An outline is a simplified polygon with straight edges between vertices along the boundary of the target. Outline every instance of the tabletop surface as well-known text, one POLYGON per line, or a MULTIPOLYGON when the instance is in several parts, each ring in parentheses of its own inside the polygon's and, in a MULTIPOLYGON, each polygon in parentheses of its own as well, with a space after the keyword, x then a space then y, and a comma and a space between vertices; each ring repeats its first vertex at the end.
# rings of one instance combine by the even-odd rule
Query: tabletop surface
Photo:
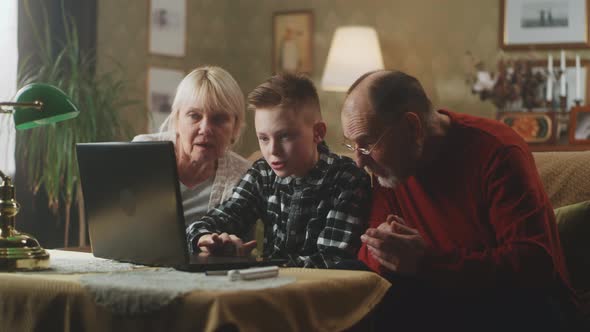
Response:
POLYGON ((18 273, 0 273, 0 290, 4 301, 0 301, 0 330, 36 331, 44 326, 51 326, 51 330, 64 331, 160 331, 164 330, 185 331, 215 331, 225 324, 235 324, 243 331, 304 331, 336 331, 346 329, 362 319, 381 299, 391 284, 375 273, 359 271, 281 268, 277 278, 263 279, 250 282, 231 283, 223 276, 207 277, 200 273, 190 273, 167 269, 145 267, 99 259, 87 253, 74 253, 51 250, 53 271, 18 273))

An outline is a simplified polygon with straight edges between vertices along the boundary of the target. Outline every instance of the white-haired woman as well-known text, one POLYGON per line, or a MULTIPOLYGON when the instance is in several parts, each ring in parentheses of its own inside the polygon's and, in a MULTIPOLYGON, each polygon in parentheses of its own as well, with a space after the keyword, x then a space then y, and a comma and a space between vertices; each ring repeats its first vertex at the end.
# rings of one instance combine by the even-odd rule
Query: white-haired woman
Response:
POLYGON ((210 209, 216 206, 230 196, 233 188, 251 164, 251 163, 229 149, 237 141, 244 125, 245 103, 243 94, 237 83, 229 73, 220 67, 204 66, 194 70, 183 79, 177 89, 170 114, 161 126, 159 133, 138 135, 132 141, 146 141, 169 140, 175 143, 176 157, 185 218, 187 226, 202 216, 210 209))

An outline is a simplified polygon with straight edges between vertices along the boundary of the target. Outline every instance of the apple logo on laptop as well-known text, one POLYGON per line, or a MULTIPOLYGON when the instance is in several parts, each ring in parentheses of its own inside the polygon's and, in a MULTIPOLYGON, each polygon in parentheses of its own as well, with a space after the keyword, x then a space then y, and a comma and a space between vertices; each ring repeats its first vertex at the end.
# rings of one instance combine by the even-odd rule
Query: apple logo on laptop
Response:
POLYGON ((128 216, 132 216, 135 214, 136 208, 136 196, 134 192, 130 189, 126 188, 120 191, 119 196, 119 200, 120 206, 124 213, 128 216))

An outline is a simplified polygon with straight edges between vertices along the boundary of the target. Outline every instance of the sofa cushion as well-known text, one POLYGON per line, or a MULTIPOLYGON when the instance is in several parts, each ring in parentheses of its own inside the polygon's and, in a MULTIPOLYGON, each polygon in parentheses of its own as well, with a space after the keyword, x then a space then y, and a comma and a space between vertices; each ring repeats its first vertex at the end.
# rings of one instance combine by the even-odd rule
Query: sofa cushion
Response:
POLYGON ((537 152, 533 153, 535 163, 545 190, 553 207, 555 208, 579 202, 590 200, 590 166, 590 151, 561 151, 559 152, 537 152))
POLYGON ((566 262, 573 288, 580 290, 590 290, 590 200, 555 209, 555 213, 562 247, 564 252, 566 262))

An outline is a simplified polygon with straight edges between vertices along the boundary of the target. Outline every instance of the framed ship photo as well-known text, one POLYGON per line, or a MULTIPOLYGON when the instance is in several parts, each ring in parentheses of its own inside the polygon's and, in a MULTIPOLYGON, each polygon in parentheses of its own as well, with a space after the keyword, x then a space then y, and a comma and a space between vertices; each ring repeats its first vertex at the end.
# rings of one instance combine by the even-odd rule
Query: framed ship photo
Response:
POLYGON ((590 47, 590 43, 588 35, 588 0, 500 0, 500 46, 504 49, 523 49, 586 48, 590 47))

